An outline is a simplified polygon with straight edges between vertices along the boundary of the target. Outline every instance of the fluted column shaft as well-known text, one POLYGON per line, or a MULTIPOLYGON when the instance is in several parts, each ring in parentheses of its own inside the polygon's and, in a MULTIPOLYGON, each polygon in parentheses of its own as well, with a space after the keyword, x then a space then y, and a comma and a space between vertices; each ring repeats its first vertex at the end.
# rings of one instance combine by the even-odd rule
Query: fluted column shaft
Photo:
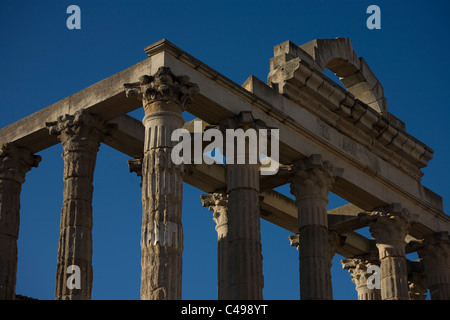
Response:
POLYGON ((262 261, 262 255, 260 227, 259 188, 259 165, 249 164, 231 164, 227 166, 228 191, 228 240, 229 284, 229 298, 234 299, 249 300, 262 299, 263 284, 262 261))
POLYGON ((229 300, 228 287, 228 274, 229 270, 228 257, 228 198, 226 193, 218 192, 219 193, 214 193, 202 195, 201 198, 203 205, 209 207, 209 210, 213 212, 213 219, 216 224, 215 230, 216 228, 218 239, 218 248, 217 246, 218 254, 217 258, 218 264, 218 300, 229 300))
POLYGON ((41 160, 40 156, 35 156, 25 149, 19 148, 12 144, 5 144, 0 151, 0 300, 11 300, 15 299, 15 291, 17 268, 17 256, 18 252, 17 245, 17 240, 19 235, 20 213, 20 195, 23 182, 24 183, 26 174, 32 167, 36 167, 41 160))
POLYGON ((101 120, 89 115, 85 110, 81 110, 72 115, 60 116, 56 122, 47 123, 51 134, 57 135, 58 139, 62 142, 64 165, 64 184, 63 203, 61 214, 57 262, 55 300, 90 300, 91 296, 93 276, 92 261, 92 228, 93 224, 92 211, 93 181, 97 154, 104 132, 105 125, 101 120), (72 269, 71 265, 79 268, 79 275, 77 269, 72 269), (79 277, 79 282, 71 276, 79 277))
POLYGON ((181 116, 181 112, 172 112, 162 111, 171 103, 157 102, 153 103, 151 112, 147 113, 143 121, 146 131, 144 153, 142 165, 142 192, 143 212, 141 246, 142 251, 141 300, 167 300, 181 299, 182 265, 183 238, 182 221, 182 207, 183 165, 174 165, 171 160, 172 145, 170 141, 170 135, 173 130, 181 127, 184 122, 181 116))
POLYGON ((315 155, 297 163, 293 167, 294 174, 291 180, 291 193, 295 196, 298 213, 300 281, 300 298, 303 300, 329 300, 333 299, 332 290, 330 264, 329 236, 328 229, 327 207, 328 201, 327 196, 333 181, 333 170, 331 166, 327 161, 323 162, 320 156, 315 155))
POLYGON ((250 300, 258 300, 263 299, 263 292, 264 282, 262 270, 262 256, 260 224, 259 187, 259 171, 260 167, 258 151, 256 147, 258 140, 256 130, 266 128, 265 122, 253 118, 251 112, 243 111, 236 116, 225 121, 222 125, 222 132, 226 133, 226 147, 228 210, 228 263, 229 267, 228 280, 228 289, 229 299, 250 300), (231 138, 230 132, 241 132, 249 136, 238 138, 231 138))
POLYGON ((183 164, 175 165, 172 160, 171 155, 175 143, 171 139, 172 133, 183 126, 184 120, 181 114, 194 95, 198 91, 198 87, 189 81, 188 77, 182 76, 176 76, 167 68, 161 67, 154 76, 142 76, 137 83, 123 85, 127 90, 127 95, 133 94, 142 100, 145 112, 143 123, 145 130, 145 135, 142 165, 142 197, 143 211, 141 241, 141 300, 181 300, 182 288, 182 263, 183 241, 182 218, 183 174, 184 168, 183 164))
POLYGON ((433 300, 450 300, 450 242, 448 233, 439 233, 425 237, 422 246, 418 250, 419 257, 422 259, 425 267, 425 272, 430 293, 430 298, 433 300))
POLYGON ((409 300, 408 285, 408 275, 405 251, 406 244, 405 239, 409 229, 410 216, 406 211, 396 210, 389 207, 380 211, 374 212, 372 216, 377 217, 369 223, 369 229, 372 235, 376 240, 379 253, 381 277, 381 296, 383 300, 409 300))

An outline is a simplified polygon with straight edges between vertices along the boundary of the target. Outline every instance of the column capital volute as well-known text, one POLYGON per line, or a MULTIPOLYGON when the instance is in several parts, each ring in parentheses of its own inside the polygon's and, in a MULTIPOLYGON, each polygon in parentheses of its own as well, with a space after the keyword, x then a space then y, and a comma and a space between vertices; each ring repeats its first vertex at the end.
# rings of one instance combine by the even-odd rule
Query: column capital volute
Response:
POLYGON ((136 173, 137 176, 142 178, 142 158, 135 158, 133 159, 129 159, 127 162, 130 172, 132 172, 136 173))
POLYGON ((393 204, 383 207, 375 209, 369 216, 369 230, 377 242, 377 244, 386 244, 393 245, 397 244, 405 246, 405 238, 409 231, 411 223, 415 220, 415 215, 411 214, 408 209, 404 208, 399 203, 393 203, 393 204))
POLYGON ((342 169, 333 167, 329 161, 323 161, 321 155, 314 154, 306 158, 298 161, 297 161, 291 165, 291 176, 289 180, 291 184, 291 193, 298 199, 305 196, 318 196, 326 198, 336 178, 342 174, 342 169))
POLYGON ((298 234, 289 235, 288 237, 290 244, 290 246, 296 247, 298 251, 299 249, 299 234, 297 233, 298 234))
POLYGON ((424 236, 417 247, 417 252, 419 256, 424 262, 424 263, 428 268, 432 268, 442 266, 446 268, 450 268, 450 240, 449 233, 445 231, 446 232, 438 232, 424 236))
POLYGON ((363 259, 359 258, 349 258, 347 259, 343 259, 340 261, 343 269, 348 270, 352 278, 352 282, 358 287, 358 286, 365 285, 367 282, 367 269, 370 264, 371 266, 371 263, 363 259))
POLYGON ((0 149, 0 176, 1 178, 14 180, 22 184, 25 180, 25 174, 33 167, 37 167, 42 159, 40 155, 35 155, 25 148, 18 147, 13 143, 7 143, 2 145, 0 149))
POLYGON ((67 142, 77 142, 71 147, 77 148, 78 144, 83 143, 90 145, 94 149, 98 150, 99 143, 105 135, 110 135, 112 130, 115 128, 116 124, 109 124, 102 120, 99 116, 93 115, 85 109, 81 109, 71 114, 59 115, 56 121, 46 122, 46 125, 49 131, 50 135, 55 135, 63 144, 63 148, 67 142))
POLYGON ((177 76, 173 74, 169 67, 159 67, 156 73, 152 75, 144 75, 138 78, 139 82, 129 83, 125 83, 124 87, 127 97, 134 96, 141 100, 142 100, 146 115, 150 112, 150 104, 157 101, 175 102, 183 112, 187 105, 191 104, 195 95, 199 92, 199 88, 197 84, 190 82, 190 78, 185 75, 177 76))
POLYGON ((200 199, 202 202, 203 207, 208 207, 213 213, 213 220, 216 222, 217 228, 227 223, 228 197, 227 192, 219 191, 220 192, 215 192, 201 195, 200 199))

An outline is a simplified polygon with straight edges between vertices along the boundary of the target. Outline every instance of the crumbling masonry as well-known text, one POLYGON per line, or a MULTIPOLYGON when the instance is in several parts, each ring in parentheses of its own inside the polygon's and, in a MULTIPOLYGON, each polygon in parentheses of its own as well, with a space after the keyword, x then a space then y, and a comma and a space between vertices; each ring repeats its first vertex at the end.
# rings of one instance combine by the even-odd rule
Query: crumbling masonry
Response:
POLYGON ((20 298, 15 291, 19 226, 20 192, 27 172, 39 164, 41 157, 35 154, 58 143, 63 145, 64 186, 57 265, 55 299, 90 299, 92 286, 92 204, 93 178, 98 147, 104 143, 129 156, 129 168, 141 177, 143 213, 141 243, 141 299, 181 299, 183 238, 182 215, 183 181, 205 191, 200 203, 212 212, 218 236, 218 299, 263 299, 264 282, 260 227, 261 218, 292 232, 291 245, 299 249, 300 299, 332 299, 331 260, 336 253, 343 255, 342 266, 348 270, 359 300, 393 300, 424 299, 428 289, 431 299, 450 299, 450 217, 443 212, 442 198, 421 185, 422 171, 432 157, 434 151, 407 132, 404 123, 389 112, 383 88, 363 58, 357 57, 348 38, 314 40, 300 46, 288 41, 274 47, 267 83, 252 76, 240 86, 164 39, 145 48, 147 59, 0 130, 0 299, 20 298), (213 125, 223 128, 254 128, 261 125, 279 129, 279 171, 274 175, 260 175, 259 164, 173 164, 170 155, 175 143, 170 138, 174 129, 185 128, 194 134, 192 123, 183 121, 182 111, 187 111, 203 122, 202 128, 213 125), (67 287, 67 266, 77 265, 81 272, 81 289, 67 287), (374 265, 380 267, 380 289, 368 287, 369 268, 374 265), (327 210, 329 191, 350 202, 343 207, 327 210), (288 183, 295 201, 273 190, 288 183), (137 120, 126 114, 140 107, 145 109, 145 118, 137 120), (342 87, 323 74, 326 68, 340 78, 342 87), (368 226, 373 238, 367 238, 354 231, 368 226), (410 262, 405 255, 417 251, 420 260, 410 262))

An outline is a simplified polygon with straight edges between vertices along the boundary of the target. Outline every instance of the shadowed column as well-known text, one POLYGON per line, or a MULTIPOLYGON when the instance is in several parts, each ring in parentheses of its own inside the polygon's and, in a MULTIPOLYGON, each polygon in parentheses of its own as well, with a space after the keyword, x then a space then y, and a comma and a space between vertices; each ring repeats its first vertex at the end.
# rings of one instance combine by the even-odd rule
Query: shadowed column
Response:
POLYGON ((425 272, 427 279, 428 287, 430 291, 430 298, 433 300, 450 300, 450 243, 449 234, 445 232, 438 233, 426 236, 418 250, 419 257, 422 259, 425 267, 425 272))
POLYGON ((331 188, 334 181, 334 170, 328 161, 322 161, 321 155, 311 155, 313 156, 297 162, 292 167, 293 175, 290 179, 291 185, 291 192, 295 197, 296 204, 298 211, 298 226, 299 234, 298 243, 299 247, 300 291, 300 298, 303 300, 329 300, 333 299, 332 290, 330 264, 330 254, 327 209, 328 200, 327 196, 331 188))
POLYGON ((218 237, 218 300, 229 300, 228 287, 228 272, 229 268, 228 259, 228 205, 227 194, 222 192, 217 192, 208 194, 201 195, 201 200, 204 207, 209 207, 209 210, 213 212, 213 219, 216 224, 216 229, 218 237))
POLYGON ((187 76, 175 76, 167 67, 160 67, 155 75, 151 76, 145 75, 139 78, 139 82, 124 85, 127 95, 134 94, 142 101, 145 112, 143 123, 145 130, 144 150, 142 162, 142 194, 143 212, 141 242, 141 300, 174 300, 181 299, 182 277, 182 259, 183 243, 182 218, 183 175, 184 167, 182 163, 178 165, 174 164, 171 158, 171 153, 175 143, 171 140, 171 136, 175 129, 181 128, 184 123, 182 113, 198 91, 198 86, 190 82, 187 76))
POLYGON ((405 238, 408 233, 411 217, 405 209, 401 210, 398 204, 394 204, 385 208, 381 208, 372 213, 372 219, 369 223, 369 230, 375 239, 379 253, 381 277, 381 296, 382 300, 409 300, 408 285, 408 277, 405 250, 406 243, 405 238))
POLYGON ((251 112, 241 112, 238 116, 229 119, 222 123, 222 132, 226 133, 226 156, 227 178, 228 210, 228 263, 229 267, 228 280, 228 289, 229 299, 246 300, 258 300, 263 299, 263 292, 264 282, 262 268, 262 255, 260 225, 259 188, 259 158, 257 146, 258 138, 257 130, 267 128, 264 122, 253 118, 251 112))
POLYGON ((47 123, 51 134, 56 135, 62 144, 64 164, 64 197, 61 213, 60 232, 57 262, 55 300, 90 300, 91 294, 93 277, 92 262, 92 208, 93 180, 97 154, 106 126, 104 122, 82 109, 71 115, 60 116, 57 121, 47 123))
POLYGON ((35 156, 25 149, 16 147, 14 144, 4 144, 0 150, 0 300, 11 300, 15 299, 15 292, 17 268, 17 256, 18 252, 17 245, 17 240, 19 235, 20 213, 20 196, 22 185, 25 181, 25 175, 33 167, 37 167, 41 160, 41 156, 35 156))

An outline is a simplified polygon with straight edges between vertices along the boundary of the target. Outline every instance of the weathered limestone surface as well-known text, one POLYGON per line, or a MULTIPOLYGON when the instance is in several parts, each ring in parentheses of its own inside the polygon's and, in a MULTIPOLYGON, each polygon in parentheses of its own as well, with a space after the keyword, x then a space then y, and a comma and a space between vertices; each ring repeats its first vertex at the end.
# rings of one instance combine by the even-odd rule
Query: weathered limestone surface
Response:
MULTIPOLYGON (((264 282, 262 268, 262 255, 260 225, 259 186, 259 163, 250 164, 249 148, 235 148, 233 161, 227 165, 228 223, 228 258, 229 272, 228 276, 229 286, 228 291, 229 299, 236 300, 259 300, 263 298, 263 292, 264 282), (237 159, 245 159, 243 164, 239 163, 237 159)), ((249 112, 242 112, 236 117, 228 120, 224 127, 231 129, 241 129, 245 132, 249 129, 257 129, 259 124, 249 112)))
POLYGON ((299 249, 300 271, 300 296, 302 300, 330 300, 333 298, 331 282, 329 239, 327 213, 327 207, 328 201, 327 196, 332 186, 334 179, 334 171, 330 163, 326 161, 324 162, 319 155, 314 155, 306 159, 298 162, 293 166, 294 174, 291 180, 291 192, 295 197, 298 211, 299 249))
POLYGON ((408 271, 408 282, 409 296, 409 300, 425 300, 427 296, 426 297, 427 289, 427 279, 426 275, 424 271, 424 266, 423 262, 419 260, 420 261, 407 261, 408 271))
POLYGON ((64 165, 64 193, 63 206, 61 211, 60 234, 58 248, 55 299, 60 300, 87 300, 91 298, 92 283, 93 279, 92 260, 92 208, 93 182, 97 153, 102 139, 106 131, 107 125, 100 119, 91 115, 86 110, 79 110, 73 115, 65 115, 58 117, 58 121, 47 123, 51 135, 55 135, 62 142, 64 165), (68 266, 77 265, 80 269, 80 288, 68 288, 68 279, 73 273, 68 271, 68 266))
POLYGON ((201 195, 201 200, 204 207, 208 207, 213 213, 213 219, 216 224, 216 229, 218 237, 218 300, 229 300, 228 287, 229 284, 228 279, 228 272, 230 267, 228 261, 228 196, 225 191, 201 195))
POLYGON ((405 238, 408 232, 412 217, 406 210, 402 210, 398 204, 393 205, 379 210, 373 213, 374 220, 369 223, 369 230, 376 241, 379 254, 381 273, 381 296, 383 300, 409 300, 408 289, 408 278, 405 250, 406 243, 405 238))
POLYGON ((352 281, 356 286, 355 288, 357 292, 358 296, 358 300, 381 300, 381 290, 374 288, 370 289, 368 286, 368 279, 372 273, 367 271, 367 268, 374 263, 361 258, 353 258, 351 259, 343 259, 341 262, 343 269, 347 269, 352 277, 352 281))
MULTIPOLYGON (((333 267, 332 266, 332 262, 333 258, 336 253, 337 249, 345 244, 346 236, 340 235, 340 234, 332 230, 328 232, 329 236, 328 237, 329 259, 329 268, 333 267)), ((299 249, 299 235, 297 232, 297 234, 289 236, 290 245, 296 247, 298 251, 299 249)))
POLYGON ((171 135, 174 130, 183 127, 184 120, 181 115, 194 96, 199 91, 197 85, 191 83, 187 77, 174 75, 169 68, 161 68, 152 76, 143 75, 139 78, 139 82, 124 85, 128 95, 133 94, 142 100, 145 113, 143 121, 145 129, 144 153, 142 163, 142 193, 143 213, 141 243, 142 256, 141 264, 142 268, 141 281, 141 300, 174 300, 181 299, 182 279, 182 264, 183 236, 181 219, 182 211, 182 191, 184 164, 176 165, 172 162, 171 154, 174 144, 171 140, 171 135))
POLYGON ((15 290, 17 269, 17 253, 18 255, 17 240, 19 235, 20 213, 20 196, 22 185, 25 181, 25 175, 33 167, 37 167, 42 158, 32 154, 26 149, 16 147, 14 144, 4 144, 0 150, 0 300, 14 300, 16 296, 15 290))
MULTIPOLYGON (((210 123, 215 123, 242 110, 251 110, 255 117, 261 118, 269 125, 280 128, 280 161, 286 164, 307 155, 317 153, 322 154, 336 166, 345 167, 344 174, 333 189, 334 193, 367 211, 394 202, 400 202, 411 211, 419 214, 419 222, 424 228, 417 233, 447 230, 450 219, 443 213, 442 198, 416 181, 421 176, 416 167, 426 165, 432 154, 431 149, 401 130, 401 126, 393 125, 392 120, 388 122, 375 111, 352 99, 339 85, 335 84, 333 94, 329 90, 331 82, 321 78, 322 87, 312 86, 318 75, 310 76, 312 72, 321 73, 301 64, 298 71, 311 78, 306 84, 305 92, 299 104, 275 91, 265 83, 253 77, 252 85, 243 88, 164 39, 146 48, 150 58, 81 91, 55 104, 0 130, 0 144, 16 141, 21 146, 37 152, 57 143, 57 139, 49 136, 44 124, 47 119, 53 120, 58 115, 85 108, 107 120, 120 116, 141 106, 137 100, 126 99, 122 82, 132 81, 145 72, 155 72, 159 66, 169 66, 176 74, 186 74, 203 89, 187 110, 210 123), (331 99, 317 105, 316 99, 327 94, 331 99), (381 141, 373 141, 373 137, 379 137, 381 141), (343 94, 345 99, 338 103, 343 94)), ((133 157, 141 156, 142 149, 135 151, 135 140, 123 133, 129 128, 123 126, 116 135, 105 143, 133 157)))
POLYGON ((64 205, 62 209, 55 295, 57 299, 89 299, 92 286, 92 182, 97 150, 101 141, 133 158, 129 168, 142 177, 143 218, 141 243, 142 249, 141 299, 180 299, 183 241, 181 221, 182 182, 187 182, 209 193, 227 190, 227 206, 218 200, 208 199, 217 224, 219 257, 219 299, 262 299, 263 278, 259 217, 299 234, 295 240, 299 248, 301 299, 331 299, 330 261, 336 252, 353 259, 345 262, 354 279, 360 299, 424 299, 426 276, 405 259, 405 243, 411 240, 421 244, 416 248, 422 260, 432 299, 450 299, 449 246, 450 218, 443 211, 442 198, 421 184, 422 170, 433 156, 433 150, 406 132, 405 124, 388 112, 383 88, 362 57, 358 59, 348 38, 314 40, 299 47, 288 41, 275 47, 267 84, 252 76, 241 86, 235 83, 167 41, 162 40, 146 48, 148 59, 0 130, 0 144, 9 143, 10 151, 0 152, 0 283, 1 295, 14 300, 20 188, 27 170, 38 163, 38 158, 29 155, 62 141, 64 150, 64 205), (181 115, 184 109, 208 123, 220 123, 227 118, 229 128, 256 126, 255 118, 268 125, 280 129, 280 163, 294 170, 290 181, 289 174, 260 178, 257 165, 230 164, 226 166, 198 164, 186 166, 173 164, 170 158, 172 148, 171 133, 185 123, 181 115), (373 242, 353 231, 367 225, 376 239, 381 265, 381 291, 370 291, 364 284, 365 255, 372 249, 373 242), (82 288, 77 290, 67 290, 67 267, 73 264, 81 267, 82 288), (333 192, 353 204, 327 214, 327 195, 332 185, 333 192), (271 189, 289 182, 296 199, 295 203, 271 189), (125 114, 142 105, 146 114, 142 123, 125 114), (336 74, 347 89, 343 88, 323 74, 325 67, 336 74), (104 135, 104 120, 116 125, 113 134, 104 135), (338 180, 329 163, 346 169, 338 180), (24 161, 15 156, 14 147, 25 152, 24 161), (122 84, 147 73, 153 76, 142 76, 137 83, 122 84), (403 208, 385 207, 394 202, 401 203, 403 208), (412 224, 408 211, 419 216, 412 224), (139 99, 126 99, 134 92, 139 99))
POLYGON ((422 259, 425 267, 425 272, 427 279, 428 287, 430 291, 430 296, 432 300, 450 300, 450 242, 448 233, 437 233, 424 238, 422 245, 418 250, 419 257, 422 259))

